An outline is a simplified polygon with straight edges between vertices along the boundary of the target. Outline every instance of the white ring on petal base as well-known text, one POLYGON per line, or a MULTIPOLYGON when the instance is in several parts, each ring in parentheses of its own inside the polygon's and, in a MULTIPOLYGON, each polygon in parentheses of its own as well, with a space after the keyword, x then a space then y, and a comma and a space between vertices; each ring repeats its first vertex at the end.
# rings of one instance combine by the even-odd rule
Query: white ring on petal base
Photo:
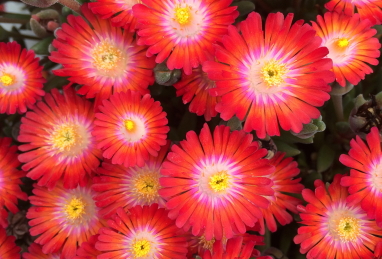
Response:
POLYGON ((16 82, 12 85, 4 86, 2 82, 0 80, 0 91, 5 91, 5 92, 17 90, 22 92, 25 85, 25 75, 24 71, 19 68, 19 67, 8 64, 3 63, 1 64, 0 65, 0 77, 5 73, 14 76, 16 82))
POLYGON ((381 165, 382 160, 380 157, 380 161, 374 165, 371 166, 372 168, 369 173, 371 177, 369 178, 369 182, 373 188, 374 190, 374 188, 380 192, 382 192, 382 163, 381 165))
POLYGON ((158 254, 157 253, 159 249, 160 251, 160 245, 153 233, 153 231, 144 230, 140 230, 132 229, 131 236, 127 237, 127 246, 130 253, 131 258, 137 258, 133 256, 135 255, 134 251, 133 246, 135 242, 143 239, 148 241, 150 244, 150 250, 148 254, 143 257, 138 257, 141 258, 157 258, 158 254))
POLYGON ((141 141, 145 137, 147 133, 146 131, 145 120, 135 115, 126 115, 120 122, 119 127, 120 125, 120 130, 125 140, 130 143, 133 143, 141 141), (137 128, 133 131, 135 132, 130 132, 126 129, 125 124, 125 120, 130 120, 134 122, 134 127, 137 128))
POLYGON ((324 39, 322 45, 328 48, 329 52, 330 53, 326 56, 331 59, 332 59, 334 65, 340 66, 345 65, 347 65, 347 63, 353 56, 354 49, 356 49, 356 46, 358 42, 358 40, 348 37, 345 35, 333 35, 332 37, 324 39), (341 48, 337 46, 337 41, 342 38, 346 38, 349 42, 349 45, 345 47, 341 48))

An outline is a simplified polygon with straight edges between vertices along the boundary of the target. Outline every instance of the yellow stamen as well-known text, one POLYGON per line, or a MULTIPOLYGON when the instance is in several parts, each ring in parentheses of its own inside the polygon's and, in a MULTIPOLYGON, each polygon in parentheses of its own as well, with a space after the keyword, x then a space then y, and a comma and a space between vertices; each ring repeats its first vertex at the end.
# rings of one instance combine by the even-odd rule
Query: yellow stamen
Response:
POLYGON ((15 78, 16 77, 10 74, 6 73, 3 72, 3 74, 0 78, 0 80, 4 87, 5 86, 9 86, 15 83, 16 82, 15 78))
POLYGON ((175 13, 175 17, 177 22, 181 25, 184 25, 190 22, 191 18, 191 11, 190 13, 191 8, 187 5, 183 8, 180 7, 180 5, 174 9, 175 13))
POLYGON ((355 241, 357 238, 360 232, 360 227, 358 222, 359 220, 353 217, 344 217, 339 220, 337 226, 336 231, 338 234, 341 240, 346 242, 349 241, 355 241))
POLYGON ((145 200, 146 204, 151 202, 159 197, 158 190, 160 189, 159 178, 159 174, 155 172, 147 172, 147 173, 139 175, 136 177, 134 185, 136 194, 141 197, 140 198, 145 200))
POLYGON ((135 258, 137 258, 146 256, 150 251, 151 245, 149 241, 145 239, 143 239, 136 241, 133 245, 133 251, 135 255, 134 259, 135 258))
POLYGON ((214 241, 215 243, 215 238, 210 239, 212 240, 207 241, 205 237, 205 235, 204 235, 199 238, 199 245, 203 247, 203 248, 211 251, 212 252, 214 241))
POLYGON ((272 59, 267 62, 265 62, 265 64, 262 68, 260 72, 261 75, 260 75, 264 82, 268 87, 278 86, 285 82, 284 80, 284 76, 288 71, 285 64, 279 64, 279 62, 275 61, 272 59))
POLYGON ((67 215, 68 219, 75 220, 82 217, 85 213, 85 207, 86 205, 81 198, 74 197, 74 199, 73 197, 67 206, 66 204, 66 208, 65 211, 67 215))
POLYGON ((337 46, 343 48, 348 46, 349 44, 349 43, 348 39, 344 38, 341 38, 337 40, 337 46))
POLYGON ((76 125, 69 124, 65 124, 57 127, 52 135, 52 139, 53 145, 54 147, 60 149, 58 150, 65 151, 63 150, 69 151, 72 147, 81 142, 81 137, 78 133, 78 130, 76 125))
POLYGON ((229 183, 229 177, 226 171, 222 171, 220 172, 219 172, 210 177, 209 186, 216 192, 221 192, 225 190, 228 187, 229 183))
POLYGON ((125 127, 128 132, 133 132, 135 129, 135 125, 134 121, 133 121, 129 119, 125 121, 125 127))
POLYGON ((93 60, 93 65, 98 69, 107 72, 114 69, 118 66, 120 60, 123 60, 122 54, 121 50, 120 50, 112 44, 107 41, 103 41, 105 42, 98 43, 92 52, 93 60))

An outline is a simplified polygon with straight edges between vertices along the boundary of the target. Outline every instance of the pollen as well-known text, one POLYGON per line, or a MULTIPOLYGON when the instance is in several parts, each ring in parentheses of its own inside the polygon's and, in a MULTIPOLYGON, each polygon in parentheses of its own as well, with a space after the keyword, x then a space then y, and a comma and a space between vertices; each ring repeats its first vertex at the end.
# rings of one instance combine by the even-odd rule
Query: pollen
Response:
POLYGON ((54 132, 51 137, 53 144, 53 146, 61 151, 68 151, 74 146, 81 142, 81 138, 78 132, 77 126, 72 124, 65 124, 59 126, 55 128, 54 132))
POLYGON ((151 248, 151 245, 149 241, 145 239, 141 239, 134 242, 133 246, 134 258, 140 258, 144 257, 147 258, 151 248))
POLYGON ((140 174, 136 177, 134 182, 135 192, 139 199, 140 198, 144 203, 148 204, 152 202, 158 198, 159 197, 158 190, 160 189, 159 178, 159 174, 160 173, 147 171, 142 174, 140 174))
POLYGON ((95 48, 93 49, 92 53, 93 61, 93 65, 99 70, 101 70, 105 72, 109 72, 117 68, 120 61, 124 59, 121 50, 120 50, 113 44, 112 44, 108 41, 104 41, 102 42, 97 44, 95 48))
POLYGON ((210 179, 209 184, 213 191, 217 192, 221 192, 225 190, 228 188, 229 182, 229 176, 226 171, 221 171, 211 176, 210 179))
POLYGON ((10 74, 6 73, 3 72, 3 74, 0 78, 0 80, 3 85, 4 86, 8 86, 13 85, 16 81, 14 76, 10 74))
POLYGON ((260 75, 265 84, 269 87, 278 86, 285 82, 284 79, 285 75, 288 71, 288 70, 285 64, 279 64, 279 62, 275 61, 272 59, 268 61, 267 61, 263 67, 261 68, 260 75))
POLYGON ((199 245, 203 247, 204 249, 209 250, 212 252, 213 246, 213 245, 215 242, 215 238, 211 238, 213 239, 207 241, 204 234, 199 238, 199 245))
POLYGON ((184 25, 190 22, 191 18, 191 8, 187 5, 183 8, 180 7, 180 5, 174 9, 175 13, 175 18, 177 22, 181 25, 184 25))
POLYGON ((125 127, 128 132, 132 132, 134 131, 136 127, 134 121, 133 121, 129 119, 125 121, 125 127))
POLYGON ((82 219, 82 218, 85 213, 85 208, 86 204, 83 202, 82 198, 73 197, 69 203, 66 207, 65 211, 68 219, 74 220, 78 219, 82 219))
POLYGON ((349 43, 348 39, 344 38, 341 38, 337 40, 337 46, 341 48, 347 47, 349 44, 349 43))
POLYGON ((355 241, 360 233, 360 227, 358 222, 359 220, 353 217, 342 217, 338 222, 336 230, 341 240, 345 242, 351 241, 355 241))

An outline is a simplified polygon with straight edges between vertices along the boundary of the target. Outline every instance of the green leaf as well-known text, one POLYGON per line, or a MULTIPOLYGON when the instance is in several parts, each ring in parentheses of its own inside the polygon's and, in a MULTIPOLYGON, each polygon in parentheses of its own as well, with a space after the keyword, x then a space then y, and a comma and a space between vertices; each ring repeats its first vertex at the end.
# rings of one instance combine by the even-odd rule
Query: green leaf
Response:
POLYGON ((325 144, 320 148, 320 149, 318 153, 317 160, 317 169, 318 173, 321 173, 327 170, 333 163, 335 156, 335 152, 329 145, 325 144))
POLYGON ((239 17, 245 16, 251 12, 255 10, 255 4, 253 2, 249 1, 241 1, 239 2, 234 3, 230 6, 237 6, 237 10, 239 13, 239 17))
POLYGON ((43 55, 49 55, 49 49, 48 51, 49 46, 52 42, 54 38, 53 36, 46 38, 40 41, 31 47, 31 49, 35 51, 36 54, 43 55))
POLYGON ((298 150, 296 146, 292 144, 288 144, 284 142, 281 140, 277 139, 273 139, 273 140, 277 147, 277 150, 281 152, 286 152, 285 157, 289 157, 298 155, 301 153, 300 150, 298 150))

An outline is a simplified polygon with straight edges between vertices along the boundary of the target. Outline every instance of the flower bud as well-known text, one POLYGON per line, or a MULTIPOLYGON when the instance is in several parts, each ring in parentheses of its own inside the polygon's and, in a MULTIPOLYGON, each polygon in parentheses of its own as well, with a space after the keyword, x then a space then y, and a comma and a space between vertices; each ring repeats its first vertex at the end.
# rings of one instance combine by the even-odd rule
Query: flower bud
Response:
POLYGON ((181 70, 179 69, 169 70, 166 64, 167 62, 167 58, 165 61, 159 64, 158 63, 154 69, 155 79, 155 80, 159 85, 170 86, 171 86, 177 82, 178 82, 181 77, 181 70))
POLYGON ((37 7, 41 8, 45 8, 49 7, 58 2, 58 0, 20 0, 26 4, 37 7))
POLYGON ((52 32, 56 30, 60 25, 59 24, 59 14, 57 11, 50 9, 46 9, 48 10, 43 10, 33 15, 30 21, 31 28, 34 33, 39 37, 46 37, 52 34, 52 32))

